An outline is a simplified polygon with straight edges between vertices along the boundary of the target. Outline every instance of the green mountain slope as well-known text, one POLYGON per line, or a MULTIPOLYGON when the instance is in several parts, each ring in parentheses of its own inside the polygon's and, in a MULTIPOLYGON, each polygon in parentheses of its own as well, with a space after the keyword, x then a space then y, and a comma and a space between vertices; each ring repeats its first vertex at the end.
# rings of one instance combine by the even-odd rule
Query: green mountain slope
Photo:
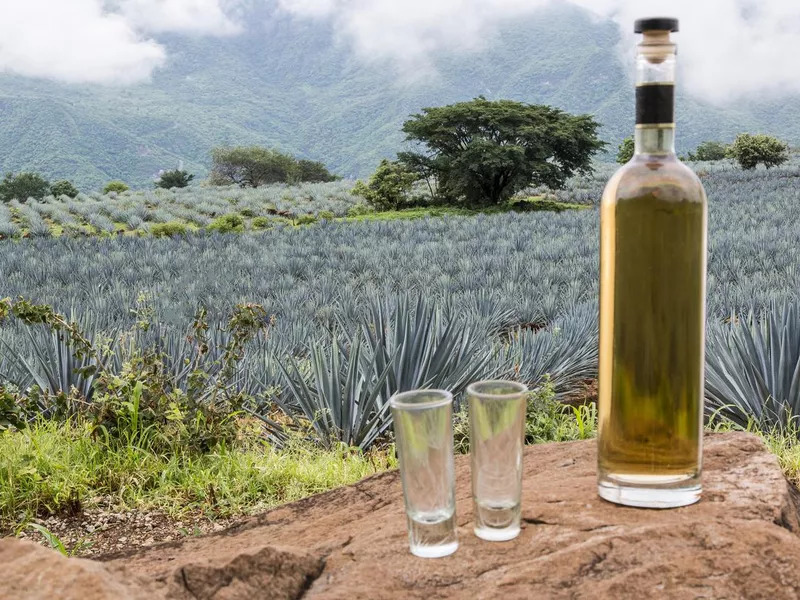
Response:
MULTIPOLYGON (((265 144, 322 162, 344 176, 362 176, 372 171, 381 157, 394 155, 404 141, 399 129, 405 118, 423 107, 472 98, 478 95, 552 104, 573 112, 592 112, 604 125, 602 137, 615 145, 633 129, 633 94, 630 78, 617 58, 619 31, 614 23, 598 21, 575 7, 552 7, 528 22, 519 22, 502 29, 480 54, 437 56, 438 76, 415 83, 401 81, 391 68, 357 61, 326 24, 294 20, 265 13, 254 19, 247 33, 233 38, 217 39, 168 36, 159 39, 169 48, 169 66, 155 74, 152 82, 128 88, 68 85, 0 74, 0 171, 35 169, 51 177, 74 179, 83 189, 96 189, 109 179, 122 179, 135 185, 148 185, 159 170, 182 165, 202 177, 207 172, 209 148, 221 144, 265 144)), ((679 146, 685 151, 708 139, 729 139, 741 131, 762 131, 800 142, 800 100, 744 103, 723 110, 683 96, 679 111, 679 146)))

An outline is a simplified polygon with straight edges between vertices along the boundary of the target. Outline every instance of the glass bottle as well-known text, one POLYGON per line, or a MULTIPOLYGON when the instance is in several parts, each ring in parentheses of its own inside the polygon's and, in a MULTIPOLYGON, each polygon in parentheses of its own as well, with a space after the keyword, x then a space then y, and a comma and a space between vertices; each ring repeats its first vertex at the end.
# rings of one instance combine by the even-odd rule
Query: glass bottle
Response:
POLYGON ((636 21, 635 31, 644 35, 637 48, 635 156, 610 179, 603 196, 601 208, 600 356, 599 384, 598 493, 605 500, 625 505, 654 508, 669 508, 692 504, 700 499, 701 483, 707 237, 707 199, 702 184, 694 172, 679 161, 675 153, 675 127, 674 110, 676 49, 670 34, 678 31, 677 19, 655 18, 636 21))

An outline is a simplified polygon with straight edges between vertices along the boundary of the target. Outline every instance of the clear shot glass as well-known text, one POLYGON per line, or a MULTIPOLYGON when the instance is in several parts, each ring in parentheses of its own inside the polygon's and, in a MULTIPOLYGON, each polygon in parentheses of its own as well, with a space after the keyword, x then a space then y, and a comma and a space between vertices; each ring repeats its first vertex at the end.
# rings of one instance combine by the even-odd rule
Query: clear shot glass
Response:
POLYGON ((437 558, 453 554, 458 548, 456 529, 454 460, 452 416, 453 395, 449 392, 440 390, 419 390, 397 394, 390 399, 408 526, 411 553, 422 558, 437 558))
POLYGON ((467 390, 469 407, 472 486, 475 518, 474 532, 477 537, 489 541, 506 541, 516 538, 520 532, 521 508, 521 493, 525 420, 528 389, 524 384, 506 381, 485 381, 471 384, 467 390))

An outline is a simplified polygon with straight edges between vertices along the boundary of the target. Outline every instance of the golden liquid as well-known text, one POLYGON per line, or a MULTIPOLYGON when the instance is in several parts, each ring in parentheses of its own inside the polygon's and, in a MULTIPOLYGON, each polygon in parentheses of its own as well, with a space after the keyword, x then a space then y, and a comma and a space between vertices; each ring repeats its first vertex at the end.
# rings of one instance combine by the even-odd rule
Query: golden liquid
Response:
POLYGON ((673 165, 634 165, 610 184, 602 203, 601 260, 599 418, 598 456, 600 477, 615 480, 683 480, 700 474, 703 398, 707 206, 704 191, 695 176, 675 160, 673 165))

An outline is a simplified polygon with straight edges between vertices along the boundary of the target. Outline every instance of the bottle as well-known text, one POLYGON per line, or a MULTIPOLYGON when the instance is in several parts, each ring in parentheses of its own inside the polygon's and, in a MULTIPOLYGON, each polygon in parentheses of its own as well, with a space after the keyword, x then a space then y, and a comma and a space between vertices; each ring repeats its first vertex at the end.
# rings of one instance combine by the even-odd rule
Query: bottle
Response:
POLYGON ((678 31, 678 21, 667 17, 637 20, 634 32, 644 34, 637 51, 635 156, 610 179, 601 202, 600 342, 598 452, 598 489, 600 497, 619 504, 652 508, 670 508, 692 504, 700 499, 701 487, 707 234, 707 198, 698 176, 676 158, 674 113, 676 48, 670 34, 678 31))

